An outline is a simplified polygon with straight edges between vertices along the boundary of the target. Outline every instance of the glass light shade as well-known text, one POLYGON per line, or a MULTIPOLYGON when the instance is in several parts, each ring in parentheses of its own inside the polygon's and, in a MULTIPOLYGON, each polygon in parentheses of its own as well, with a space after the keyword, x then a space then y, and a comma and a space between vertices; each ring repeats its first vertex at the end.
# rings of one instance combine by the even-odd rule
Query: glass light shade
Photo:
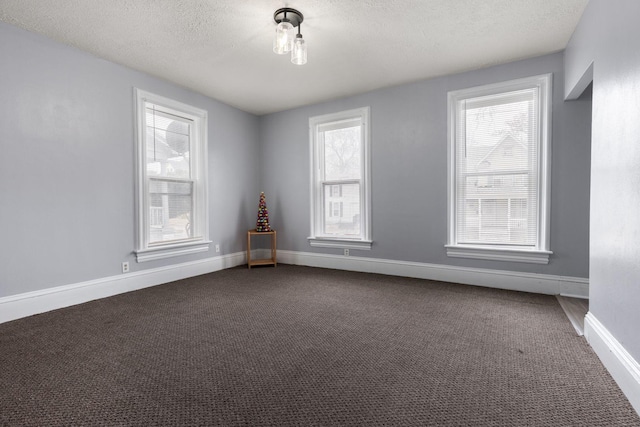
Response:
POLYGON ((278 24, 276 28, 276 34, 273 45, 273 51, 278 54, 283 54, 287 53, 291 51, 293 46, 294 32, 294 28, 292 24, 288 22, 283 21, 278 24))
POLYGON ((295 40, 293 47, 291 58, 291 63, 298 65, 303 65, 307 63, 307 49, 306 44, 304 40, 301 35, 298 35, 295 40))

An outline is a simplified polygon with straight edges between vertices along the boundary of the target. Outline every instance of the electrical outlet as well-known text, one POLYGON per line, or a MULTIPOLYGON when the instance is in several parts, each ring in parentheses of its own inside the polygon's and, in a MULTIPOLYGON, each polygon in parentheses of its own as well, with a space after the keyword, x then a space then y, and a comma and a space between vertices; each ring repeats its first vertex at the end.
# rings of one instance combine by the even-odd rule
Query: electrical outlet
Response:
POLYGON ((122 273, 126 273, 129 272, 129 262, 122 262, 122 273))
POLYGON ((346 248, 344 250, 344 256, 349 256, 350 254, 350 250, 346 248))
POLYGON ((220 252, 220 246, 221 245, 217 244, 215 246, 215 252, 218 253, 220 252))

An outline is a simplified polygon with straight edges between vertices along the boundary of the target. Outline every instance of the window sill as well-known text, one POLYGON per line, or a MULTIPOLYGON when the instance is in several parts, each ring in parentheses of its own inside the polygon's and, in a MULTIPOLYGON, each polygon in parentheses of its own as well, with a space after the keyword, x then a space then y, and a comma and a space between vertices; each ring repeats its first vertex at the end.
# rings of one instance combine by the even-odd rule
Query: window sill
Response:
POLYGON ((373 242, 369 240, 354 240, 346 239, 330 238, 312 237, 308 237, 309 243, 312 247, 335 248, 351 249, 362 250, 370 250, 373 242))
POLYGON ((210 241, 197 240, 199 241, 182 243, 178 244, 166 245, 136 251, 137 261, 138 263, 162 259, 178 256, 208 251, 210 241))
POLYGON ((454 245, 445 245, 447 256, 451 257, 501 261, 541 264, 548 264, 550 255, 554 252, 541 250, 529 250, 499 247, 476 246, 454 245))

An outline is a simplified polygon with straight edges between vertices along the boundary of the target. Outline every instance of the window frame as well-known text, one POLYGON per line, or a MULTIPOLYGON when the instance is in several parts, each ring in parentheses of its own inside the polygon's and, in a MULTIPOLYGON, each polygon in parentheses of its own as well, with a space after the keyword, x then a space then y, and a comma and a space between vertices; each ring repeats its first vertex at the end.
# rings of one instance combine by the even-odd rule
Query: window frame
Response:
MULTIPOLYGON (((310 236, 308 240, 312 247, 355 249, 370 250, 372 245, 371 234, 371 188, 370 107, 364 107, 309 118, 310 164, 310 236), (358 120, 362 128, 361 135, 361 163, 360 177, 357 181, 360 185, 360 223, 361 235, 357 238, 351 238, 344 236, 331 236, 322 234, 324 214, 323 193, 321 177, 321 164, 319 128, 324 126, 346 122, 358 120)), ((345 184, 341 182, 335 184, 345 184)))
POLYGON ((448 176, 447 185, 448 207, 448 240, 445 246, 447 255, 451 257, 543 264, 548 264, 551 253, 550 248, 550 187, 552 104, 552 73, 539 75, 448 92, 448 176), (459 244, 457 236, 457 203, 456 137, 458 104, 465 100, 484 96, 495 95, 531 88, 537 89, 538 99, 538 126, 536 130, 538 138, 537 155, 538 160, 537 171, 538 200, 535 215, 537 226, 536 242, 533 248, 527 248, 520 246, 472 244, 459 244))
MULTIPOLYGON (((189 254, 208 251, 209 245, 208 192, 207 165, 208 149, 207 145, 208 119, 207 111, 158 95, 134 87, 136 139, 136 245, 135 254, 139 263, 189 254), (161 108, 161 111, 190 120, 191 124, 189 155, 190 155, 190 178, 176 180, 180 182, 191 182, 193 187, 192 228, 197 231, 198 237, 162 242, 150 243, 151 212, 149 186, 150 180, 159 178, 147 176, 146 157, 146 112, 147 104, 153 104, 161 108)), ((161 177, 160 180, 177 181, 172 178, 161 177)))

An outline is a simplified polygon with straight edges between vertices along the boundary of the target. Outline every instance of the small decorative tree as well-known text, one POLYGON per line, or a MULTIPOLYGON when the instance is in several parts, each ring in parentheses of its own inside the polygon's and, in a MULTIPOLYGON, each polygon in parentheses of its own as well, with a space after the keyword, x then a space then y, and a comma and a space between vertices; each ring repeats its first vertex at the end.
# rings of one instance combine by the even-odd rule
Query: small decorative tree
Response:
POLYGON ((271 227, 269 223, 268 211, 267 209, 264 192, 260 192, 260 197, 256 227, 256 231, 261 232, 266 232, 271 231, 271 227))

